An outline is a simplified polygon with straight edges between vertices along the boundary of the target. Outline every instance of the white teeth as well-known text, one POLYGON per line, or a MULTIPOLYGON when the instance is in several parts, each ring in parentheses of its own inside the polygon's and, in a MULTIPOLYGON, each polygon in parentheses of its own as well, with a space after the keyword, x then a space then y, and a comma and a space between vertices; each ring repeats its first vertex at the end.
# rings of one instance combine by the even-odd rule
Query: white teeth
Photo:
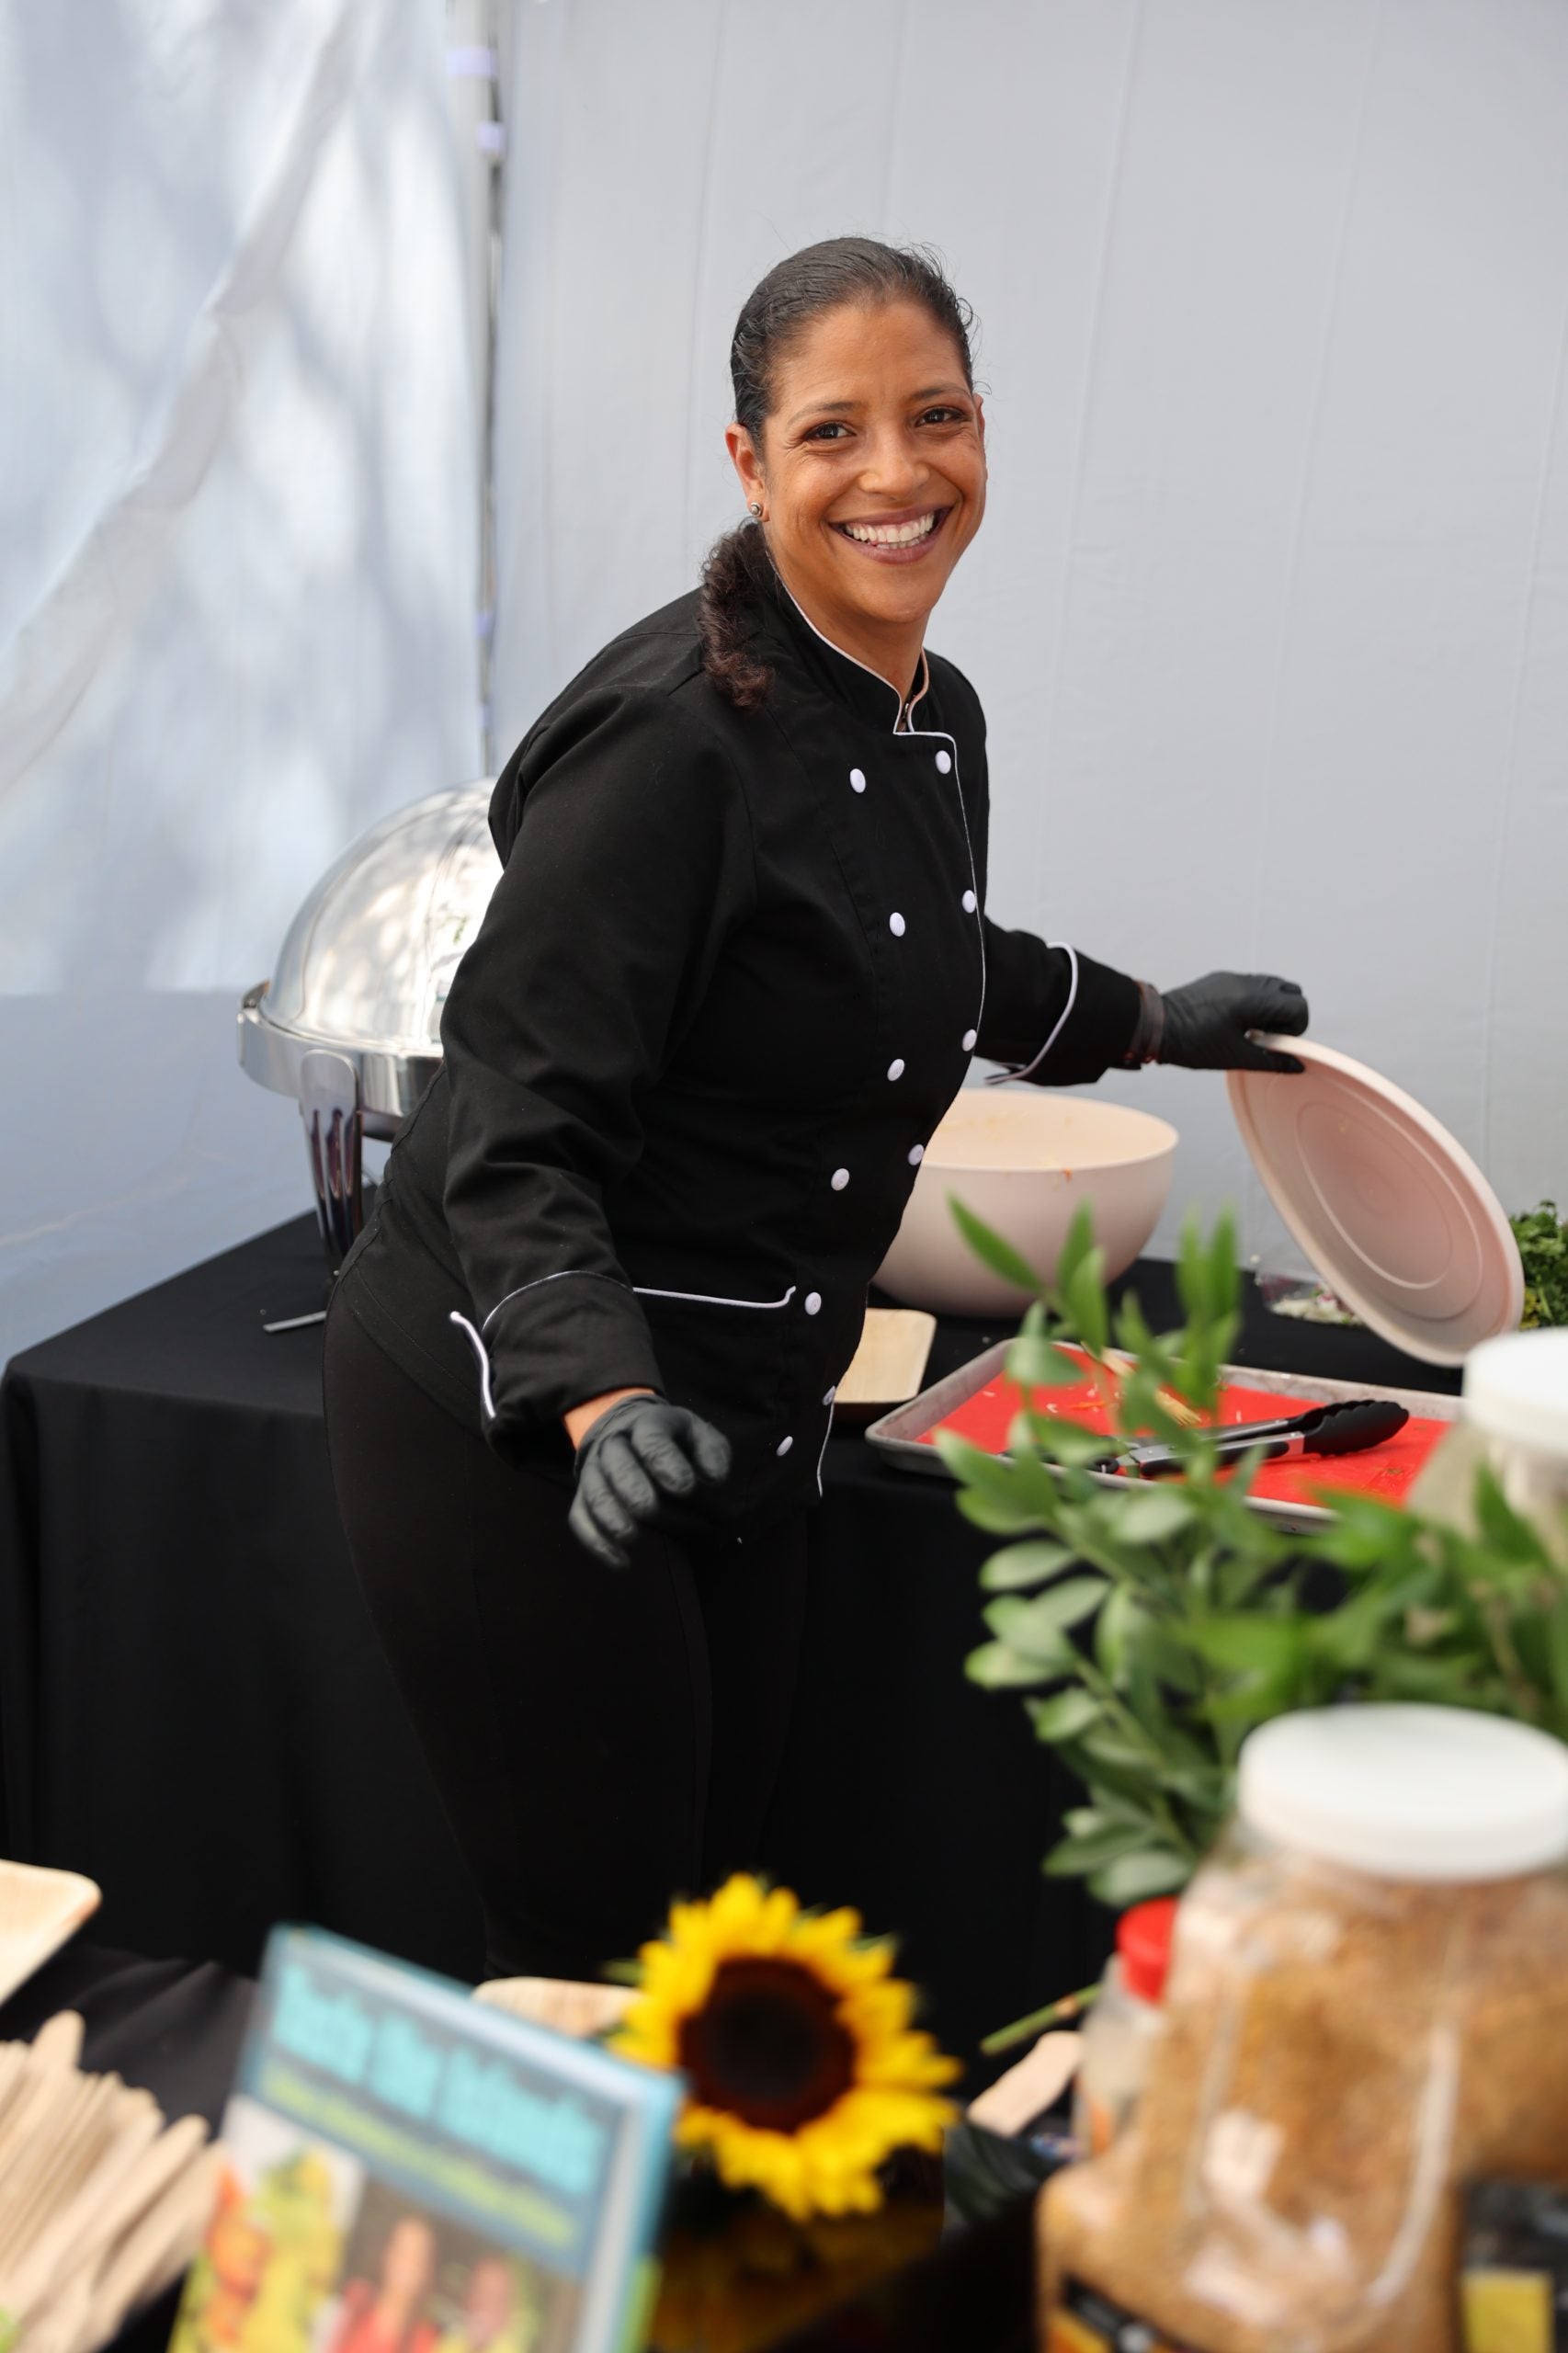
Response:
POLYGON ((937 515, 933 510, 913 522, 896 525, 846 524, 841 527, 848 536, 862 543, 891 546, 904 546, 914 544, 929 535, 936 526, 937 515))

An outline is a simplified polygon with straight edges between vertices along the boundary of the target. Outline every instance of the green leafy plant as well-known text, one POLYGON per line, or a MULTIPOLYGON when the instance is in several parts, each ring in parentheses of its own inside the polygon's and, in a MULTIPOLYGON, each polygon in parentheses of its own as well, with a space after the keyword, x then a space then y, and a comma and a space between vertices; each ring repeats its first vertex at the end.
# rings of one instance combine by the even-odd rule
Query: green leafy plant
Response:
POLYGON ((1522 1327, 1568 1324, 1568 1222, 1559 1222, 1556 1203, 1543 1200, 1535 1210, 1514 1216, 1509 1222, 1520 1252, 1526 1284, 1522 1327))
POLYGON ((1037 1292, 1006 1362, 1025 1400, 998 1458, 948 1432, 937 1442, 967 1518, 1006 1541, 982 1567, 989 1640, 969 1655, 967 1673, 982 1686, 1020 1692, 1038 1736, 1056 1750, 1085 1790, 1045 1870, 1085 1877, 1095 1895, 1116 1908, 1183 1886, 1231 1808, 1238 1748, 1252 1727, 1282 1711, 1344 1699, 1421 1699, 1506 1713, 1568 1737, 1568 1572, 1486 1475, 1477 1490, 1473 1536, 1358 1495, 1336 1496, 1333 1522, 1291 1535, 1247 1505, 1258 1458, 1221 1466, 1211 1431, 1191 1418, 1212 1415, 1240 1322, 1233 1226, 1223 1217, 1208 1238, 1189 1221, 1176 1270, 1184 1326, 1156 1336, 1132 1296, 1111 1311, 1086 1210, 1074 1221, 1051 1284, 955 1199, 952 1211, 972 1249, 992 1268, 1037 1292), (1156 1435, 1180 1456, 1179 1479, 1105 1483, 1090 1472, 1108 1441, 1051 1408, 1051 1392, 1085 1380, 1083 1358, 1062 1353, 1073 1340, 1115 1402, 1112 1424, 1122 1436, 1156 1435))

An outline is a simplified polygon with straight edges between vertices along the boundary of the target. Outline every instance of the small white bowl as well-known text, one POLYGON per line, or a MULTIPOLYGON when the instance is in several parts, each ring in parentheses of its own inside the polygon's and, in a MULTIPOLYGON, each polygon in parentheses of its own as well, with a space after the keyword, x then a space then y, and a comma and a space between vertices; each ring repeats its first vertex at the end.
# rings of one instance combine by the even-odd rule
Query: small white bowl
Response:
POLYGON ((1108 1101, 1023 1089, 967 1088, 960 1093, 930 1140, 897 1236, 875 1279, 900 1302, 942 1313, 1017 1315, 1032 1296, 1004 1280, 974 1256, 953 1219, 947 1197, 952 1193, 1050 1280, 1076 1209, 1086 1199, 1092 1208, 1096 1240, 1105 1251, 1107 1279, 1124 1272, 1148 1241, 1168 1197, 1177 1132, 1158 1117, 1108 1101))

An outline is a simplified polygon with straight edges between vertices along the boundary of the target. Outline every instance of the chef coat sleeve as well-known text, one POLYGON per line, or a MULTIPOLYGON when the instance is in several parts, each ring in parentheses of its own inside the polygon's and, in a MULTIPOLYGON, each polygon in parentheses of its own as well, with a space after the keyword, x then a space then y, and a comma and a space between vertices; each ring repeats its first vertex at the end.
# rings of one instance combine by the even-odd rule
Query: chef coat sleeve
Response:
POLYGON ((445 1213, 488 1357, 486 1433, 499 1450, 585 1399, 620 1386, 662 1386, 648 1324, 617 1253, 605 1200, 641 1154, 641 1107, 704 993, 727 929, 756 900, 755 861, 742 786, 722 747, 699 719, 654 690, 613 688, 588 695, 525 741, 497 789, 499 809, 509 779, 521 813, 501 880, 455 977, 442 1018, 442 1038, 450 1103, 445 1213))
POLYGON ((1092 1082, 1123 1059, 1132 1040, 1142 1007, 1138 982, 1066 945, 1051 945, 1028 932, 1008 930, 984 918, 985 992, 975 1051, 983 1057, 1008 1066, 1008 1074, 1041 1085, 1062 1086, 1092 1082))

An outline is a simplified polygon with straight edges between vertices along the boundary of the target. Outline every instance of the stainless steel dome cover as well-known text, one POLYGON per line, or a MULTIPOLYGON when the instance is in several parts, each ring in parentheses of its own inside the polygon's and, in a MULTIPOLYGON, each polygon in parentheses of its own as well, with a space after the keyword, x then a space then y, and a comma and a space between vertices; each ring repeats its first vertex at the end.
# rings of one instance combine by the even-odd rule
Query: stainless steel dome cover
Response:
POLYGON ((364 1128, 372 1134, 389 1135, 412 1108, 440 1062, 439 1021, 453 972, 483 913, 501 871, 487 824, 494 779, 432 794, 381 821, 351 845, 307 895, 288 931, 272 978, 245 993, 239 1014, 239 1058, 253 1080, 302 1101, 305 1057, 325 1050, 352 1066, 364 1128))

